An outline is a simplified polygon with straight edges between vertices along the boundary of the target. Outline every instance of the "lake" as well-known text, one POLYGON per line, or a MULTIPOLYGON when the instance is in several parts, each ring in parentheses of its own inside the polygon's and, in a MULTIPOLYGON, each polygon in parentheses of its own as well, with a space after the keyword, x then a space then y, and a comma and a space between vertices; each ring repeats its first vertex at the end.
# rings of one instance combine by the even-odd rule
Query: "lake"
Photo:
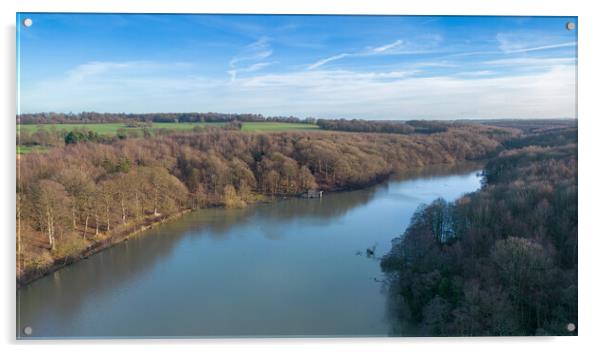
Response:
POLYGON ((402 234, 417 206, 440 197, 450 201, 480 188, 479 165, 470 164, 451 167, 434 167, 407 174, 363 190, 327 194, 321 199, 289 199, 266 204, 256 204, 243 209, 210 209, 193 212, 177 220, 163 224, 129 240, 32 283, 17 291, 17 328, 19 337, 27 326, 32 328, 32 338, 171 337, 388 336, 391 325, 387 317, 386 300, 378 258, 389 251, 392 238, 402 234), (375 247, 374 257, 367 257, 365 249, 375 247))

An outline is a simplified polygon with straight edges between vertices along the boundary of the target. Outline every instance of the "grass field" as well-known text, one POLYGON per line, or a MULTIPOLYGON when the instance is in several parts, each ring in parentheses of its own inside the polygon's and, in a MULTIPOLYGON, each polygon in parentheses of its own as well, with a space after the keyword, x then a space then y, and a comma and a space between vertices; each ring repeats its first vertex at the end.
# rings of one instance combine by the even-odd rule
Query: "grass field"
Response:
MULTIPOLYGON (((119 129, 125 129, 128 131, 142 131, 143 127, 132 127, 128 128, 126 124, 120 123, 98 123, 96 124, 45 124, 37 125, 31 124, 17 125, 17 131, 25 131, 32 133, 40 129, 55 129, 58 131, 71 131, 77 129, 84 128, 95 132, 99 134, 112 136, 116 135, 119 129)), ((243 122, 241 131, 250 133, 257 132, 272 132, 295 131, 316 131, 320 129, 317 125, 296 123, 270 122, 243 122)), ((153 130, 162 129, 166 129, 178 131, 190 131, 197 127, 213 126, 217 127, 225 125, 225 123, 217 122, 215 123, 153 123, 150 129, 153 130)), ((48 150, 48 147, 36 146, 17 146, 17 154, 25 154, 33 152, 43 152, 48 150)))
MULTIPOLYGON (((16 128, 32 133, 39 129, 49 129, 54 128, 58 130, 65 130, 69 131, 80 128, 88 129, 99 134, 108 135, 115 135, 119 129, 136 130, 142 131, 142 128, 134 127, 136 128, 128 128, 126 124, 120 123, 99 123, 97 124, 44 124, 40 125, 26 124, 20 125, 16 128)), ((197 126, 203 127, 206 126, 221 126, 225 123, 153 123, 151 129, 168 129, 182 131, 188 131, 197 126)))
MULTIPOLYGON (((119 129, 136 130, 142 130, 142 128, 128 128, 124 123, 101 123, 97 124, 57 124, 29 125, 31 124, 18 125, 17 128, 32 133, 40 129, 49 129, 54 128, 58 130, 65 130, 70 131, 79 128, 86 128, 99 134, 108 135, 115 135, 119 129)), ((294 130, 316 130, 320 128, 316 125, 292 123, 272 122, 245 122, 242 126, 242 131, 247 132, 274 132, 294 130)), ((222 126, 226 123, 217 122, 215 123, 153 123, 151 129, 167 129, 179 131, 189 131, 198 126, 202 127, 207 126, 222 126)))
POLYGON ((25 154, 33 152, 43 152, 48 150, 48 148, 43 146, 25 146, 17 145, 17 154, 25 154))

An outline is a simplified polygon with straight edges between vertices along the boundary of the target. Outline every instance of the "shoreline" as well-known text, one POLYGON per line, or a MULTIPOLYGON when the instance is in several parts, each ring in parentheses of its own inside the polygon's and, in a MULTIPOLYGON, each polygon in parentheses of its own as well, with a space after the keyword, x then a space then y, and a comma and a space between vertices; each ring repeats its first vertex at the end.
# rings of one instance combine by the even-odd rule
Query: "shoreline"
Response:
POLYGON ((17 277, 16 282, 17 289, 24 287, 65 267, 71 265, 103 251, 123 242, 128 241, 131 237, 136 236, 145 231, 153 228, 161 224, 175 220, 193 211, 193 209, 186 209, 151 222, 147 224, 143 224, 139 226, 133 226, 134 230, 130 232, 125 231, 123 234, 118 234, 96 242, 91 244, 83 252, 55 260, 53 264, 46 269, 32 273, 26 274, 21 278, 17 277))
MULTIPOLYGON (((176 220, 191 212, 203 209, 216 208, 226 208, 223 206, 215 206, 196 209, 188 208, 168 216, 154 220, 147 224, 142 223, 140 226, 133 226, 133 230, 128 232, 128 228, 124 229, 123 234, 117 234, 91 244, 84 250, 76 254, 55 260, 53 264, 47 268, 43 270, 27 273, 20 278, 16 277, 16 288, 19 289, 26 286, 63 268, 78 262, 128 240, 133 237, 164 223, 176 220)), ((429 169, 435 170, 438 168, 451 168, 451 170, 446 170, 445 174, 452 172, 454 167, 461 167, 471 165, 483 165, 487 160, 481 160, 479 161, 463 161, 446 164, 441 164, 429 165, 410 169, 376 178, 370 183, 353 187, 331 189, 327 193, 339 193, 365 189, 380 184, 397 176, 410 179, 429 169)), ((248 203, 243 208, 255 204, 266 204, 288 199, 293 198, 304 198, 299 195, 286 196, 278 195, 269 196, 263 195, 263 197, 248 203)))

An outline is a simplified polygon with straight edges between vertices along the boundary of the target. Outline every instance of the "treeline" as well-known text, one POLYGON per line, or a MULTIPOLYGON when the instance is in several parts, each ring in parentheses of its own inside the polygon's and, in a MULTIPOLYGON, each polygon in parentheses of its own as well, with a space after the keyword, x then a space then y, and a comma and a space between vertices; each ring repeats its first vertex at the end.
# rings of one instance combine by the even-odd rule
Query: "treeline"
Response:
POLYGON ((556 130, 561 130, 573 128, 577 128, 578 123, 577 119, 504 119, 500 120, 495 119, 491 120, 460 120, 460 122, 476 122, 481 124, 507 128, 519 129, 523 134, 529 135, 556 130))
MULTIPOLYGON (((574 335, 566 329, 569 323, 577 324, 577 146, 569 140, 567 144, 550 147, 532 146, 506 151, 485 166, 483 188, 452 203, 440 199, 427 206, 421 207, 413 216, 411 224, 402 236, 394 240, 392 250, 381 260, 381 266, 387 277, 390 311, 396 322, 394 335, 470 336, 475 335, 574 335)), ((541 141, 532 143, 547 145, 550 136, 544 135, 541 141)))
MULTIPOLYGON (((114 135, 100 134, 84 127, 80 127, 72 129, 57 128, 55 124, 48 128, 37 129, 32 132, 24 129, 17 132, 17 145, 27 146, 59 147, 68 144, 72 144, 80 142, 95 142, 108 144, 121 140, 129 138, 147 138, 159 135, 171 134, 177 131, 173 129, 159 128, 153 128, 147 125, 143 126, 137 126, 134 128, 119 128, 114 135)), ((196 132, 212 128, 199 126, 191 129, 196 132)), ((226 129, 230 129, 230 125, 235 123, 229 123, 220 128, 226 129)))
POLYGON ((303 123, 314 124, 316 119, 310 118, 303 119, 296 117, 271 116, 267 117, 260 114, 237 114, 215 113, 211 112, 205 113, 155 113, 141 114, 109 113, 84 112, 78 113, 57 113, 51 112, 49 113, 21 114, 17 116, 17 123, 24 124, 56 124, 67 123, 74 124, 79 123, 83 124, 88 123, 119 123, 142 122, 155 122, 159 123, 172 122, 230 122, 234 121, 247 122, 272 122, 303 123))
POLYGON ((139 139, 117 140, 108 144, 81 141, 41 153, 20 156, 17 182, 18 254, 18 277, 24 281, 45 272, 55 264, 73 260, 100 242, 110 241, 142 226, 185 210, 212 206, 241 207, 262 197, 297 195, 310 189, 335 190, 356 188, 377 182, 395 172, 427 165, 482 158, 495 154, 500 149, 500 141, 490 137, 492 128, 473 126, 434 135, 405 135, 318 133, 245 134, 237 131, 217 130, 198 133, 185 133, 139 139))
MULTIPOLYGON (((115 135, 107 134, 102 134, 91 130, 85 127, 79 127, 71 129, 67 129, 63 128, 59 125, 52 125, 48 128, 37 129, 32 132, 25 129, 18 131, 17 138, 17 145, 26 146, 33 146, 54 147, 83 142, 115 143, 116 141, 131 138, 146 138, 177 133, 176 129, 157 126, 146 122, 128 122, 127 127, 117 129, 115 135)), ((211 131, 219 129, 226 130, 241 130, 243 124, 238 121, 233 121, 217 126, 210 125, 203 126, 199 125, 192 128, 191 131, 196 132, 211 131)))
POLYGON ((316 124, 321 128, 327 130, 332 130, 356 132, 371 132, 388 133, 409 134, 414 132, 416 130, 410 125, 402 122, 376 121, 371 121, 354 119, 352 120, 341 119, 333 120, 319 119, 316 124))
POLYGON ((577 142, 578 133, 577 128, 566 128, 553 131, 544 130, 544 132, 533 135, 522 136, 504 141, 504 146, 509 149, 513 149, 531 146, 540 146, 544 147, 557 146, 573 143, 576 144, 577 142))
POLYGON ((399 121, 381 121, 354 119, 350 120, 344 119, 317 119, 316 124, 321 128, 327 130, 331 130, 355 132, 388 133, 407 134, 418 133, 427 134, 445 132, 454 123, 435 121, 409 121, 405 122, 399 121))
POLYGON ((65 144, 73 144, 83 142, 104 142, 103 137, 97 133, 93 131, 85 130, 75 130, 69 132, 65 135, 64 140, 65 144))

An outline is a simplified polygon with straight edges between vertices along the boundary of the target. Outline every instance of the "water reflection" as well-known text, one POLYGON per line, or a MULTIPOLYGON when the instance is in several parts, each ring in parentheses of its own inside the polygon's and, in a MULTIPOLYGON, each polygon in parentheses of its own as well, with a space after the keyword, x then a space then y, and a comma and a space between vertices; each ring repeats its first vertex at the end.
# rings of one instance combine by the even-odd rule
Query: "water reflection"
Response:
POLYGON ((478 180, 474 174, 475 164, 427 168, 398 175, 389 182, 359 191, 326 194, 323 199, 293 199, 254 205, 244 209, 210 209, 191 213, 176 221, 159 226, 130 240, 32 283, 18 291, 19 327, 32 326, 36 337, 93 336, 97 337, 128 336, 349 335, 386 335, 391 327, 386 318, 385 297, 380 291, 380 284, 374 281, 380 274, 378 263, 379 252, 387 250, 390 239, 402 232, 416 207, 439 196, 454 197, 478 187, 478 180), (357 251, 363 252, 373 246, 370 258, 355 255, 357 251))

